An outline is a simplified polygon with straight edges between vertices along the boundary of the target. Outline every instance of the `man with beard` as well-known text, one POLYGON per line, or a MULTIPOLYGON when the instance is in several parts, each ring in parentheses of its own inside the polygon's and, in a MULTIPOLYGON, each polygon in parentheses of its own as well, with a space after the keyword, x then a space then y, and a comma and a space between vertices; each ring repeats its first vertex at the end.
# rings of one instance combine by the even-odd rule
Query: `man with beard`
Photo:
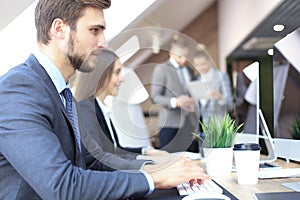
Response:
POLYGON ((153 165, 145 165, 145 161, 137 161, 125 160, 104 152, 88 135, 80 120, 80 114, 76 110, 76 103, 69 89, 69 80, 76 70, 90 72, 94 69, 96 60, 102 49, 106 47, 103 32, 106 26, 102 10, 110 7, 110 0, 39 0, 35 12, 35 20, 37 31, 38 51, 30 55, 26 61, 11 70, 0 79, 0 199, 117 199, 133 197, 142 197, 151 193, 154 188, 162 189, 173 187, 183 182, 191 180, 199 183, 208 178, 196 164, 183 158, 178 159, 164 167, 153 165), (114 169, 124 169, 120 171, 114 169))

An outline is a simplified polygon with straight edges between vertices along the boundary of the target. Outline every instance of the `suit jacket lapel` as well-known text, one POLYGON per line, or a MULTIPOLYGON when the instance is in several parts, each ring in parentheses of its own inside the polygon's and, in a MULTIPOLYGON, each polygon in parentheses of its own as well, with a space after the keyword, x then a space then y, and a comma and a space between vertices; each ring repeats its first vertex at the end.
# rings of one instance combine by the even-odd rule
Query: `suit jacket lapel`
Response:
MULTIPOLYGON (((166 65, 170 67, 171 70, 171 74, 174 74, 172 73, 176 74, 176 78, 177 78, 176 82, 180 84, 177 85, 180 85, 181 88, 184 89, 181 83, 182 81, 178 74, 177 70, 169 60, 166 62, 166 65)), ((173 75, 172 77, 174 77, 173 75)))
MULTIPOLYGON (((175 81, 179 88, 180 87, 182 91, 182 93, 189 93, 186 87, 183 84, 187 84, 186 83, 186 81, 185 80, 181 80, 181 77, 180 79, 178 72, 176 71, 180 69, 175 68, 172 63, 168 60, 167 62, 166 60, 166 64, 169 68, 170 66, 170 74, 171 72, 170 76, 173 78, 175 77, 178 79, 175 81), (176 74, 174 77, 173 73, 176 74), (184 81, 184 83, 182 84, 182 81, 184 81)), ((191 74, 189 69, 188 68, 188 72, 190 76, 191 79, 191 74)))
POLYGON ((57 102, 59 106, 64 112, 66 115, 65 111, 64 106, 58 93, 51 79, 45 70, 40 64, 33 54, 31 54, 29 58, 26 60, 25 64, 28 66, 30 66, 32 70, 36 72, 36 76, 39 80, 40 78, 40 84, 44 85, 44 89, 45 87, 48 91, 48 92, 52 94, 51 97, 57 102))
POLYGON ((100 125, 100 126, 107 137, 111 142, 113 142, 110 132, 105 119, 103 113, 98 104, 96 98, 95 101, 95 107, 97 119, 100 125))
MULTIPOLYGON (((58 93, 56 88, 51 79, 45 70, 40 64, 33 54, 32 56, 32 53, 26 61, 25 64, 31 68, 35 73, 36 78, 40 80, 39 83, 44 86, 45 89, 51 94, 50 96, 56 103, 58 107, 63 114, 68 124, 68 129, 71 130, 71 135, 73 147, 74 148, 76 149, 75 156, 75 163, 74 163, 76 166, 85 167, 85 163, 83 162, 84 158, 84 152, 80 152, 78 146, 76 143, 75 138, 74 131, 71 124, 69 120, 65 109, 61 99, 58 93)), ((67 133, 64 133, 60 135, 57 135, 60 140, 62 139, 63 141, 63 137, 69 137, 65 135, 67 133)))

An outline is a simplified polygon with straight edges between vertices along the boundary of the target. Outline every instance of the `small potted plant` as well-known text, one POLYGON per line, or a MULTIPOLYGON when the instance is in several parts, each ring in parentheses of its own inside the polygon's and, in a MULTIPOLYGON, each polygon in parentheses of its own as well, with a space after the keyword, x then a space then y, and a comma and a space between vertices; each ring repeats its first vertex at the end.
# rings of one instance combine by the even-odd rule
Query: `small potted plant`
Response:
POLYGON ((235 121, 229 115, 228 113, 223 116, 213 116, 203 122, 199 122, 203 132, 203 137, 200 137, 198 134, 192 133, 202 141, 206 164, 206 169, 208 174, 212 176, 229 175, 231 172, 232 167, 233 151, 232 147, 233 147, 237 133, 241 133, 240 130, 243 124, 237 126, 235 121))
POLYGON ((291 124, 291 128, 290 132, 292 136, 293 140, 294 139, 300 140, 300 115, 298 115, 292 120, 291 124))

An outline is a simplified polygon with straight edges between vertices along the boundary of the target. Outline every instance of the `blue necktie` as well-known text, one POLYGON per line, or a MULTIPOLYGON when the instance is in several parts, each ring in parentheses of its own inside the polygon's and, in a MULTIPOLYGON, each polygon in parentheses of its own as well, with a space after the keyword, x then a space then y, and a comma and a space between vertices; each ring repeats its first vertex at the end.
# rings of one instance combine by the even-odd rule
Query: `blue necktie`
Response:
POLYGON ((74 130, 76 141, 78 145, 80 151, 81 151, 81 147, 80 136, 78 125, 78 120, 77 116, 76 105, 72 103, 72 93, 69 88, 65 88, 62 92, 66 100, 66 108, 67 114, 74 130))

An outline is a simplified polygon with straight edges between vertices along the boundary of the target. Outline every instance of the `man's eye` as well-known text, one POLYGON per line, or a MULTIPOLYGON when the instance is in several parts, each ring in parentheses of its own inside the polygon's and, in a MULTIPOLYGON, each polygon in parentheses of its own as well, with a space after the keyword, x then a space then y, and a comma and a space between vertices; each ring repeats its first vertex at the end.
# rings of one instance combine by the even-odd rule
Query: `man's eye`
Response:
POLYGON ((99 32, 99 28, 93 28, 91 29, 92 33, 97 34, 99 32))

